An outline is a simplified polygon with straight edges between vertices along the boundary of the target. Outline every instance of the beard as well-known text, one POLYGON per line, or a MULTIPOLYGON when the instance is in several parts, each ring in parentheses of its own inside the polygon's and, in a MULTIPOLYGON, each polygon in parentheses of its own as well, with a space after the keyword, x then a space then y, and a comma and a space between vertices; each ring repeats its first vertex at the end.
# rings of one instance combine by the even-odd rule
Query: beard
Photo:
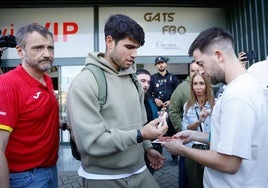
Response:
POLYGON ((219 83, 225 83, 223 84, 227 83, 225 81, 225 74, 224 72, 218 64, 217 62, 213 62, 212 61, 211 66, 207 71, 205 70, 204 70, 206 75, 209 77, 212 84, 215 85, 219 83))
POLYGON ((161 72, 163 72, 167 69, 164 67, 160 67, 158 71, 161 72))
POLYGON ((37 61, 32 59, 27 56, 26 58, 25 56, 25 61, 29 67, 35 68, 36 69, 40 71, 41 72, 45 72, 49 70, 50 69, 51 69, 53 62, 54 61, 50 58, 44 58, 41 60, 37 61))
POLYGON ((221 83, 226 84, 225 79, 225 77, 223 73, 222 72, 219 72, 215 73, 210 76, 209 77, 211 81, 212 84, 215 85, 219 83, 221 83))

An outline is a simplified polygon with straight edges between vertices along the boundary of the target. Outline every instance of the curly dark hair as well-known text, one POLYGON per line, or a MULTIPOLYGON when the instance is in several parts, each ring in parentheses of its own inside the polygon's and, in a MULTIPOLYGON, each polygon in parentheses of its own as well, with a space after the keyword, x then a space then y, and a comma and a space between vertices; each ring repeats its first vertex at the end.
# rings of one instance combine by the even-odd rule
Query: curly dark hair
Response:
POLYGON ((108 19, 105 24, 104 32, 105 34, 105 39, 108 35, 112 36, 116 43, 121 40, 127 38, 135 42, 137 42, 141 45, 139 46, 143 46, 145 42, 145 34, 143 28, 135 21, 129 17, 125 15, 121 14, 117 14, 115 15, 111 15, 108 19))

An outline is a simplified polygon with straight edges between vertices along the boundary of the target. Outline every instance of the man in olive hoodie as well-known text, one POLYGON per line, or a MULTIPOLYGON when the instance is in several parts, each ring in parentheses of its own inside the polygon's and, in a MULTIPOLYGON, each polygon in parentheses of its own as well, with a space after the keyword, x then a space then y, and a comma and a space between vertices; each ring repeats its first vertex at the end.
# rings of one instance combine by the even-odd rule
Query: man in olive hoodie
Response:
POLYGON ((68 118, 68 123, 72 126, 72 130, 78 148, 81 154, 81 168, 77 171, 83 180, 83 187, 127 187, 152 188, 159 187, 157 183, 146 167, 144 160, 144 152, 146 152, 152 167, 157 169, 162 166, 164 158, 156 150, 152 149, 151 140, 161 137, 167 130, 167 124, 158 128, 157 124, 164 119, 158 118, 150 122, 144 126, 147 121, 144 103, 144 94, 141 87, 136 88, 135 84, 129 75, 136 72, 136 68, 134 61, 137 56, 137 49, 144 44, 144 32, 141 26, 126 15, 118 14, 113 15, 108 18, 104 28, 106 48, 106 53, 89 53, 86 59, 86 64, 93 64, 101 68, 104 72, 107 82, 107 100, 104 106, 100 108, 98 97, 98 85, 91 71, 86 70, 82 71, 73 81, 70 87, 67 100, 68 118))

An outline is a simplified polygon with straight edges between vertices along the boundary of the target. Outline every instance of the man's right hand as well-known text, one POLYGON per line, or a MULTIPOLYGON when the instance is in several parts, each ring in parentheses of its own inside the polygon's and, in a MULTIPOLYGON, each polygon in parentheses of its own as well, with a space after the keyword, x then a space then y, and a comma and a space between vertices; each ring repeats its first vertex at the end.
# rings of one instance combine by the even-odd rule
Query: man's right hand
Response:
POLYGON ((160 118, 162 117, 158 118, 157 118, 151 121, 147 124, 140 130, 142 135, 143 140, 153 140, 161 137, 167 132, 168 128, 168 126, 165 118, 160 118), (158 128, 158 124, 162 121, 164 121, 163 124, 163 126, 159 127, 158 128))
POLYGON ((194 133, 196 133, 192 130, 184 130, 186 131, 181 131, 177 133, 174 135, 173 136, 173 137, 178 138, 183 141, 184 144, 188 143, 194 140, 194 133))
POLYGON ((179 139, 183 141, 183 144, 190 143, 188 142, 194 141, 198 141, 204 143, 209 144, 209 133, 201 132, 193 130, 184 130, 186 131, 181 131, 177 133, 174 135, 172 136, 179 139))

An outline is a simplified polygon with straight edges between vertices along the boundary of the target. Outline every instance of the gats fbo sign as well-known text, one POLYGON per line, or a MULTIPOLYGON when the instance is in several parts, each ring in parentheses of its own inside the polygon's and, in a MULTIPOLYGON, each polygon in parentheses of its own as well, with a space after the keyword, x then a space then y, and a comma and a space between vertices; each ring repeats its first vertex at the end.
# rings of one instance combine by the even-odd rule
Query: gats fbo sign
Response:
POLYGON ((174 22, 176 13, 172 12, 164 12, 160 13, 160 12, 155 13, 151 12, 146 12, 144 15, 144 19, 145 21, 150 23, 151 22, 164 22, 171 23, 171 24, 163 25, 162 30, 162 34, 166 34, 167 33, 172 35, 177 34, 182 34, 186 33, 186 29, 185 26, 177 26, 172 24, 172 22, 174 22))
MULTIPOLYGON (((99 20, 99 28, 100 32, 103 32, 105 22, 109 15, 119 13, 126 14, 138 22, 143 28, 145 32, 145 44, 138 51, 138 56, 158 56, 156 55, 175 56, 184 55, 188 56, 188 50, 190 45, 200 32, 208 27, 217 26, 225 27, 225 17, 224 10, 219 8, 201 8, 159 7, 110 7, 101 7, 99 13, 100 13, 99 20)), ((100 33, 99 39, 100 43, 100 50, 105 51, 104 38, 104 34, 100 33)))

